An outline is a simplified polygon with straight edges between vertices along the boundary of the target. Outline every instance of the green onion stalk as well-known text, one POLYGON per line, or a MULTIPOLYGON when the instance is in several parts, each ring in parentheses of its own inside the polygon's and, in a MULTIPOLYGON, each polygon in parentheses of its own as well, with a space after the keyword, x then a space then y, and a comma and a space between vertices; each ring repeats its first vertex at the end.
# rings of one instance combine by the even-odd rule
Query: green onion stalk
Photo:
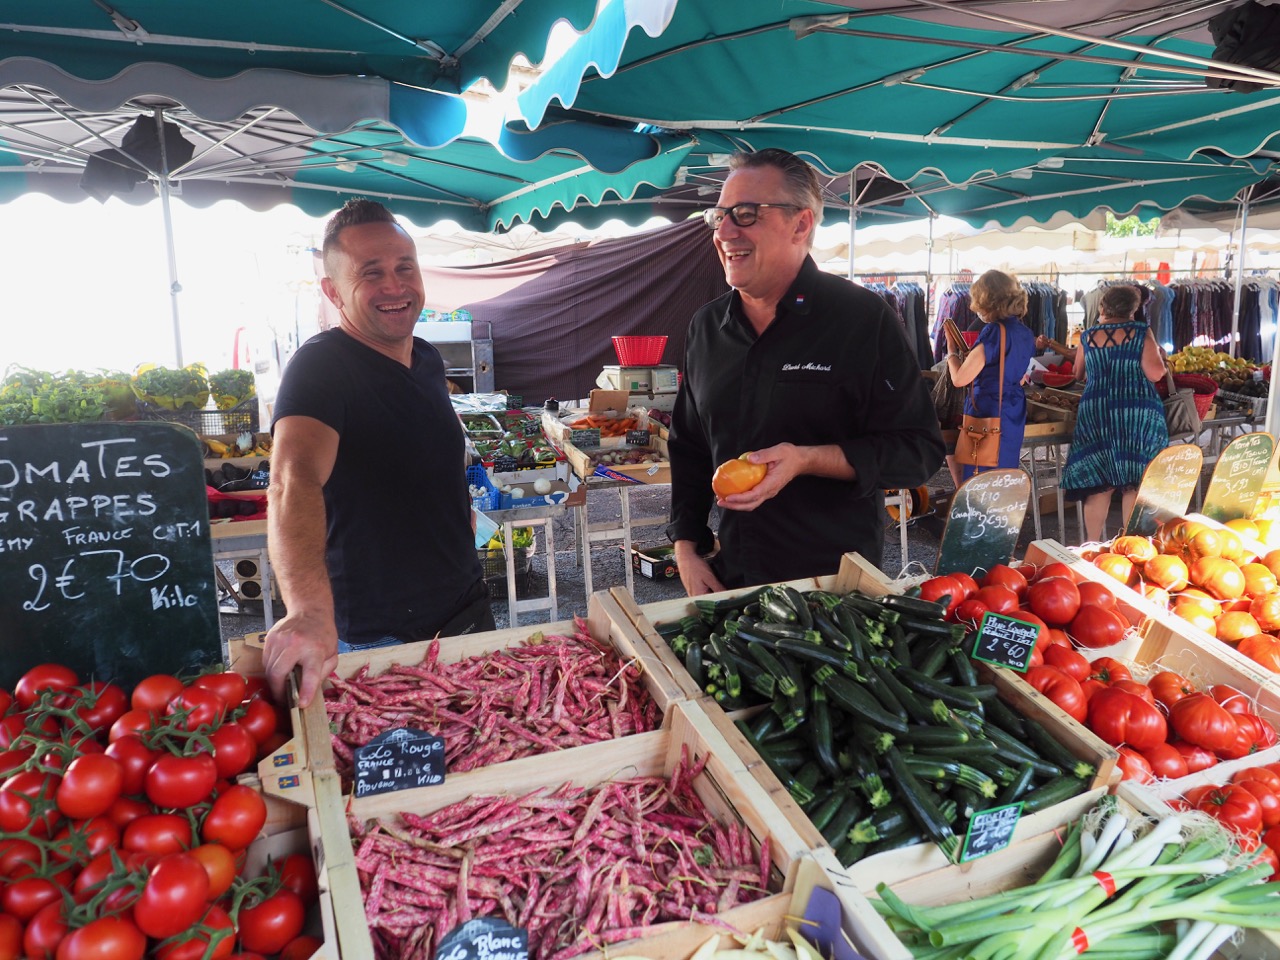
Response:
POLYGON ((961 903, 926 907, 907 904, 884 883, 876 887, 881 899, 873 902, 917 960, 1071 960, 1085 951, 1089 957, 1160 958, 1167 960, 1206 960, 1240 928, 1280 930, 1280 883, 1264 882, 1271 869, 1242 855, 1231 834, 1220 824, 1203 815, 1186 812, 1168 816, 1152 825, 1142 817, 1135 822, 1117 810, 1114 798, 1107 798, 1093 814, 1070 826, 1054 861, 1038 880, 1028 886, 961 903))

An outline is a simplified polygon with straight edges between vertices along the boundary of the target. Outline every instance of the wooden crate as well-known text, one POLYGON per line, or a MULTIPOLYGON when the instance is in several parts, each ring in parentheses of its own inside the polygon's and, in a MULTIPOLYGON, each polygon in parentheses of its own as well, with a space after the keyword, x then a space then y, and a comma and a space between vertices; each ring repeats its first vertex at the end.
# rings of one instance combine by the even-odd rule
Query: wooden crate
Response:
MULTIPOLYGON (((827 846, 824 839, 775 775, 733 723, 712 699, 705 697, 653 625, 697 612, 690 599, 675 599, 637 606, 619 589, 619 603, 654 650, 675 675, 690 698, 700 698, 704 709, 716 722, 723 735, 798 833, 815 848, 827 846)), ((1013 671, 976 663, 982 681, 999 687, 999 696, 1017 712, 1046 726, 1076 757, 1093 765, 1097 771, 1089 786, 1094 787, 1114 783, 1119 779, 1118 752, 1075 721, 1013 671)), ((841 593, 856 590, 875 597, 896 591, 896 587, 880 570, 853 552, 842 558, 841 568, 836 575, 789 582, 799 591, 818 589, 841 593)), ((709 595, 709 599, 733 596, 746 591, 731 591, 709 595)), ((888 858, 903 855, 899 850, 881 856, 888 858)))
MULTIPOLYGON (((1020 821, 1010 846, 971 863, 956 866, 941 859, 917 863, 885 863, 878 873, 843 871, 835 874, 837 889, 846 890, 874 899, 876 884, 885 882, 907 903, 930 906, 974 899, 1030 883, 1052 862, 1062 841, 1061 828, 1089 809, 1106 792, 1099 789, 1020 821)), ((868 960, 911 960, 913 954, 900 942, 883 919, 868 902, 865 914, 859 913, 856 899, 846 909, 855 914, 851 923, 865 936, 859 947, 868 960)), ((1214 960, 1280 960, 1280 949, 1266 936, 1250 932, 1239 947, 1227 944, 1214 956, 1214 960)), ((1132 813, 1151 811, 1123 793, 1119 802, 1132 813)))
POLYGON ((1113 656, 1141 665, 1183 673, 1191 679, 1228 683, 1257 698, 1262 712, 1274 722, 1280 723, 1280 675, 1273 674, 1226 643, 1208 634, 1104 573, 1069 549, 1053 541, 1043 540, 1031 543, 1026 554, 1027 562, 1039 565, 1051 562, 1066 563, 1078 577, 1106 585, 1116 597, 1118 609, 1135 629, 1121 644, 1097 650, 1095 656, 1113 656))
MULTIPOLYGON (((540 787, 554 787, 567 782, 591 788, 617 777, 669 776, 679 761, 684 746, 692 760, 706 758, 706 766, 692 785, 712 815, 723 821, 735 819, 749 829, 757 846, 768 843, 774 870, 774 893, 768 898, 721 913, 717 919, 746 932, 768 924, 790 907, 793 894, 801 883, 801 864, 814 857, 807 842, 795 832, 717 729, 700 704, 689 702, 673 704, 667 728, 561 753, 518 761, 447 777, 444 784, 349 800, 348 815, 363 819, 390 818, 405 810, 422 816, 473 795, 523 794, 540 787)), ((648 939, 610 946, 610 955, 634 954, 653 960, 683 960, 716 931, 698 924, 680 922, 656 926, 648 939)), ((321 840, 326 850, 351 850, 351 840, 340 817, 321 823, 321 840)), ((362 901, 356 876, 344 873, 329 880, 336 896, 352 906, 362 901)), ((373 960, 372 942, 363 923, 364 938, 352 947, 343 941, 343 960, 373 960)))

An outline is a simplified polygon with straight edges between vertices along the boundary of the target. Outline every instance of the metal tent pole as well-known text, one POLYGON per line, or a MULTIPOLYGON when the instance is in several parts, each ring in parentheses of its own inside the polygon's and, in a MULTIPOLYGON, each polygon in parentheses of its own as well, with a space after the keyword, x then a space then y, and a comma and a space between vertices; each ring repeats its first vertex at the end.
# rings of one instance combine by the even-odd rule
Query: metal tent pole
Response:
POLYGON ((856 173, 856 165, 849 175, 849 229, 848 252, 848 267, 847 271, 848 277, 851 281, 855 279, 855 256, 857 212, 856 173))
POLYGON ((1229 353, 1234 357, 1240 357, 1239 329, 1242 311, 1242 283, 1245 264, 1248 214, 1251 188, 1247 188, 1243 193, 1241 205, 1241 225, 1234 288, 1234 306, 1229 353))
POLYGON ((176 365, 179 369, 184 366, 183 357, 178 295, 182 290, 177 273, 176 254, 170 204, 169 169, 165 147, 165 133, 163 115, 163 110, 157 109, 154 114, 157 126, 161 158, 161 167, 158 178, 158 182, 163 218, 170 289, 172 320, 176 365))

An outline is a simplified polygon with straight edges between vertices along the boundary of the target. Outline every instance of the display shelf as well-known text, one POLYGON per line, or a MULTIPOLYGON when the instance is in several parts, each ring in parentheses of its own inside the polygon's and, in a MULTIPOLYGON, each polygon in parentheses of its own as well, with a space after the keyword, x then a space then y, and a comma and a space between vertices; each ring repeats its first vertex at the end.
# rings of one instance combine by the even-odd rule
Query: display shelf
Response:
MULTIPOLYGON (((558 755, 555 763, 528 764, 497 782, 482 771, 448 778, 442 786, 351 800, 348 815, 357 818, 393 818, 401 811, 423 816, 471 795, 504 794, 515 795, 568 782, 589 788, 619 777, 670 776, 686 747, 691 761, 706 760, 705 768, 693 781, 694 790, 713 816, 724 822, 736 820, 750 831, 756 849, 767 843, 773 870, 770 897, 717 914, 717 928, 687 921, 655 925, 645 939, 610 945, 609 956, 633 955, 655 960, 685 960, 724 923, 748 932, 783 916, 800 884, 813 884, 815 874, 810 866, 802 876, 801 864, 814 858, 809 845, 791 827, 697 703, 675 703, 667 729, 612 741, 607 751, 558 755)), ((364 941, 350 948, 343 942, 343 960, 373 960, 373 945, 366 929, 364 941)), ((343 903, 361 903, 360 886, 350 886, 346 877, 331 882, 343 903)), ((345 825, 339 835, 324 833, 320 838, 326 849, 351 848, 345 825)), ((823 870, 817 874, 819 885, 834 886, 823 870)), ((603 953, 587 953, 584 958, 603 957, 603 953)))

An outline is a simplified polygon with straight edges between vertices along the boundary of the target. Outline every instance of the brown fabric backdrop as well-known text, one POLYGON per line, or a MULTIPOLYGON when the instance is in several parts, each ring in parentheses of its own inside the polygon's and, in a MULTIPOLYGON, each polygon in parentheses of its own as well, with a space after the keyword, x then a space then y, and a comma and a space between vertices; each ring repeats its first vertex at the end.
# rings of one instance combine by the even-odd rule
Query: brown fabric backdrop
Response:
POLYGON ((603 365, 618 363, 610 338, 615 335, 668 335, 663 362, 682 366, 686 329, 697 308, 728 290, 708 229, 698 219, 618 239, 606 239, 547 250, 504 262, 470 267, 423 267, 427 307, 440 310, 469 309, 475 321, 491 322, 496 386, 523 397, 526 404, 539 404, 547 398, 573 399, 586 397, 603 365))

